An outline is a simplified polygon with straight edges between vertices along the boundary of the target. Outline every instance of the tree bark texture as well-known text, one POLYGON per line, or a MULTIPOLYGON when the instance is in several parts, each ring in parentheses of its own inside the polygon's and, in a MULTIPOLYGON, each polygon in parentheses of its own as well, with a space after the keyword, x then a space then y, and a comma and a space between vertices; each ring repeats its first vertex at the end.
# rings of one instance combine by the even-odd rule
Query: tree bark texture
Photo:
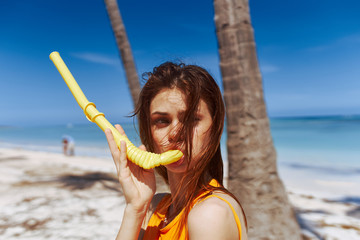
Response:
POLYGON ((133 102, 136 106, 141 89, 138 76, 135 65, 129 41, 128 40, 126 32, 118 6, 117 1, 115 0, 104 0, 113 31, 122 61, 126 74, 126 76, 130 90, 133 102))
POLYGON ((276 163, 276 154, 271 135, 263 94, 262 79, 258 64, 253 30, 250 19, 248 0, 214 0, 215 21, 222 77, 224 88, 224 98, 226 106, 227 122, 227 143, 229 167, 229 190, 235 194, 243 205, 249 225, 248 239, 257 240, 296 240, 301 239, 301 232, 294 212, 290 204, 283 184, 278 175, 276 163))

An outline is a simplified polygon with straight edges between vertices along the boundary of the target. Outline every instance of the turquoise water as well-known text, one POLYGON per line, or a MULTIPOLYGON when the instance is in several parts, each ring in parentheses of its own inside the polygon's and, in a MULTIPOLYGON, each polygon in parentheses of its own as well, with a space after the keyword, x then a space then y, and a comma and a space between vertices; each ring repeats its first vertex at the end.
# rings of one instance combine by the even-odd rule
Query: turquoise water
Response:
POLYGON ((354 167, 360 169, 360 117, 342 117, 294 118, 271 119, 271 129, 274 143, 278 153, 278 159, 279 163, 287 164, 308 165, 315 165, 319 167, 332 165, 339 168, 349 168, 354 167))
MULTIPOLYGON (((321 193, 334 199, 340 199, 344 197, 359 197, 360 181, 360 116, 358 117, 282 118, 274 118, 270 120, 272 136, 277 153, 278 172, 286 187, 292 191, 298 191, 308 193, 310 189, 315 195, 321 193)), ((104 133, 94 124, 89 124, 35 127, 0 127, 0 148, 19 148, 40 151, 44 151, 62 153, 62 135, 71 135, 75 140, 75 155, 111 158, 104 133)), ((137 133, 132 123, 122 124, 129 138, 134 144, 139 145, 140 141, 137 133)), ((225 161, 225 178, 227 171, 226 132, 222 139, 221 145, 223 157, 225 161)))
POLYGON ((281 147, 303 149, 310 149, 327 150, 330 148, 334 150, 339 150, 358 151, 360 148, 360 117, 329 117, 317 118, 294 118, 272 119, 271 122, 271 129, 275 143, 281 147))
MULTIPOLYGON (((61 153, 62 151, 62 135, 69 135, 73 137, 75 141, 75 155, 102 157, 110 157, 107 142, 104 133, 95 124, 89 123, 90 124, 71 125, 73 124, 52 126, 22 127, 0 127, 0 147, 13 148, 21 148, 31 150, 54 152, 61 153)), ((134 127, 134 124, 130 123, 122 124, 122 125, 128 137, 134 144, 138 145, 140 144, 140 140, 134 127)))
MULTIPOLYGON (((275 118, 271 119, 271 131, 276 149, 278 154, 278 165, 303 167, 312 166, 320 167, 330 166, 336 166, 340 168, 349 168, 360 169, 360 117, 347 117, 340 116, 336 117, 319 117, 297 118, 275 118)), ((102 131, 94 124, 88 124, 80 125, 67 125, 36 127, 0 127, 0 147, 20 148, 34 150, 56 152, 61 152, 61 139, 64 134, 70 135, 75 139, 76 145, 76 155, 110 157, 105 137, 102 131)), ((137 145, 141 144, 133 123, 128 123, 122 125, 131 141, 137 145)), ((226 134, 221 141, 224 158, 226 158, 226 146, 225 142, 226 134)))

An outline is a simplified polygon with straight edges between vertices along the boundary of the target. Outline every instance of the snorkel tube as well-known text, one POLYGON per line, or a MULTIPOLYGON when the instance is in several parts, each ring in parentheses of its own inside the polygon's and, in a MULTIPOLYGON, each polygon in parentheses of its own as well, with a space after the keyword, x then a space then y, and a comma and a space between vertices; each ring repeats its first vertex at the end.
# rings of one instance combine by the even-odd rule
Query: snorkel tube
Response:
POLYGON ((127 148, 127 158, 132 162, 145 169, 150 169, 162 165, 166 165, 178 161, 183 155, 182 151, 176 150, 170 150, 161 154, 157 154, 145 151, 135 147, 133 143, 125 136, 120 134, 114 126, 106 119, 104 114, 98 111, 95 104, 91 102, 89 102, 66 65, 60 56, 58 52, 54 51, 49 56, 66 83, 80 107, 83 109, 84 113, 88 120, 95 123, 104 131, 109 128, 111 130, 118 148, 120 149, 120 142, 125 140, 127 148))

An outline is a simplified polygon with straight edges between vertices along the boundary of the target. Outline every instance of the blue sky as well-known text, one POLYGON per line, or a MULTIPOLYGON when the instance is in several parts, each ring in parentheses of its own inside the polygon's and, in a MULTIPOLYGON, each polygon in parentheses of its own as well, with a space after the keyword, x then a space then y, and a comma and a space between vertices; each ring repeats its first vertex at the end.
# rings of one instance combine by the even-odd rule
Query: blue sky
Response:
MULTIPOLYGON (((103 1, 99 0, 64 0, 60 1, 46 0, 19 1, 1 0, 0 8, 0 125, 29 125, 75 123, 86 123, 86 119, 67 88, 48 56, 54 50, 58 50, 90 101, 95 102, 99 110, 105 113, 111 122, 122 122, 131 111, 133 107, 115 42, 103 1)), ((250 1, 250 8, 260 66, 262 72, 266 104, 270 116, 349 115, 360 114, 360 1, 354 0, 311 0, 297 1, 277 0, 273 1, 257 0, 250 1)), ((198 64, 209 70, 221 85, 221 79, 214 22, 214 13, 212 1, 199 0, 167 1, 123 0, 118 2, 127 31, 139 74, 150 70, 155 66, 167 60, 179 60, 189 63, 198 64)))

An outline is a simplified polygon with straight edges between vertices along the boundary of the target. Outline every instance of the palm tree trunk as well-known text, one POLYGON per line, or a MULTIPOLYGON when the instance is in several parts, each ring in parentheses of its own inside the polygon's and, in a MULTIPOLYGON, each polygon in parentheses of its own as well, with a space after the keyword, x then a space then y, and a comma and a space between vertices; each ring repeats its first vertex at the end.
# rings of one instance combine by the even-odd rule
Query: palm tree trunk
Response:
POLYGON ((136 105, 141 90, 139 80, 136 69, 131 49, 127 36, 126 32, 116 0, 104 0, 113 31, 116 39, 116 41, 125 71, 130 90, 134 104, 136 105))
POLYGON ((249 239, 294 240, 301 239, 301 233, 293 210, 288 200, 284 186, 277 173, 276 160, 276 152, 273 144, 263 95, 262 80, 258 64, 253 30, 250 19, 248 0, 214 0, 215 16, 215 21, 220 59, 220 66, 223 80, 227 119, 227 143, 229 167, 229 190, 237 196, 243 205, 249 224, 249 239))

